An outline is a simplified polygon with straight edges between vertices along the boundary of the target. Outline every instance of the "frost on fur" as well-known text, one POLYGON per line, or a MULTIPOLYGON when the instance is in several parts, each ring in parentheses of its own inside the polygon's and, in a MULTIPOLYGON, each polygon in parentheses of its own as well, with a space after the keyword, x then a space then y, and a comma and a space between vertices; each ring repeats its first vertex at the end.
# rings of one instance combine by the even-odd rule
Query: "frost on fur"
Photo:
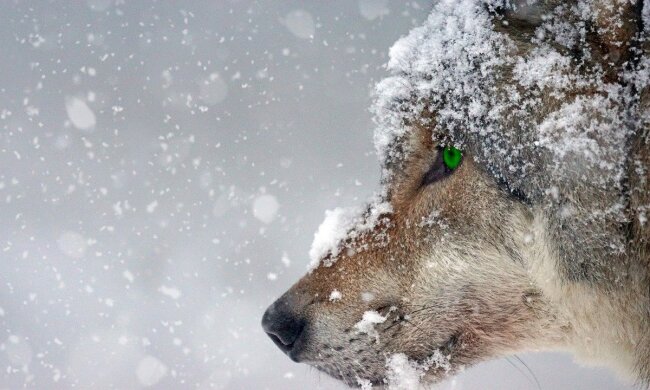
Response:
MULTIPOLYGON (((576 65, 569 52, 557 48, 575 49, 586 36, 580 25, 560 24, 552 19, 538 27, 538 33, 532 40, 538 47, 524 54, 519 54, 511 38, 493 28, 494 18, 482 2, 474 0, 451 1, 445 0, 437 4, 424 26, 414 29, 391 48, 388 69, 393 75, 376 85, 374 111, 377 125, 375 144, 380 160, 387 165, 403 158, 408 151, 393 146, 409 129, 409 124, 426 122, 426 118, 434 116, 437 136, 451 140, 457 145, 471 148, 475 158, 486 163, 497 179, 507 181, 520 188, 525 181, 552 180, 538 176, 535 165, 545 154, 541 147, 553 150, 570 148, 597 158, 605 155, 607 160, 620 165, 625 153, 623 142, 630 132, 621 108, 630 92, 602 80, 602 70, 597 68, 585 70, 576 65), (548 110, 549 95, 566 104, 549 113, 552 118, 540 124, 539 113, 548 110), (577 89, 590 89, 593 101, 571 100, 577 89), (512 66, 512 77, 518 84, 497 93, 508 74, 504 71, 512 66), (549 138, 549 133, 568 133, 572 138, 549 138), (599 116, 592 116, 590 111, 581 111, 581 107, 598 109, 599 116), (573 121, 577 126, 570 126, 552 117, 573 121)), ((591 16, 583 8, 559 7, 554 13, 558 17, 590 20, 591 16)), ((620 173, 612 173, 613 180, 621 180, 620 173)))
POLYGON ((464 126, 469 130, 481 131, 475 122, 496 107, 491 107, 491 94, 481 87, 494 80, 495 66, 503 64, 509 42, 505 37, 492 31, 488 14, 475 0, 443 0, 435 6, 424 26, 414 29, 405 37, 396 42, 390 50, 390 59, 387 66, 393 76, 377 84, 373 110, 377 127, 375 135, 375 144, 380 160, 384 161, 402 158, 399 150, 391 147, 409 128, 404 124, 419 120, 425 107, 434 107, 441 126, 457 125, 464 126))
MULTIPOLYGON (((432 127, 434 141, 453 144, 462 149, 511 192, 548 209, 569 230, 583 232, 565 245, 568 252, 576 245, 591 246, 607 241, 612 254, 620 253, 625 238, 623 234, 612 235, 605 231, 611 224, 627 222, 632 218, 645 222, 644 210, 625 210, 626 184, 629 173, 626 166, 635 129, 648 123, 648 111, 638 106, 639 92, 648 86, 648 60, 643 56, 635 66, 627 65, 617 74, 611 74, 607 64, 596 60, 595 49, 586 43, 603 11, 589 1, 550 6, 534 1, 442 0, 436 4, 424 25, 414 29, 391 48, 387 68, 392 75, 376 86, 373 110, 376 125, 375 146, 384 168, 385 182, 397 173, 410 152, 406 138, 413 125, 432 127), (536 18, 540 21, 528 40, 494 27, 504 23, 497 9, 519 12, 521 17, 536 18), (576 201, 584 191, 590 191, 595 202, 576 201), (628 82, 623 84, 615 76, 628 82), (567 209, 576 211, 569 215, 567 209)), ((606 26, 596 32, 605 34, 606 26)))
MULTIPOLYGON (((382 200, 382 197, 376 196, 374 201, 370 202, 370 206, 364 212, 362 208, 353 207, 345 208, 338 208, 326 211, 324 220, 319 227, 314 237, 309 254, 311 260, 309 269, 314 269, 323 261, 323 266, 331 266, 334 260, 339 254, 345 240, 353 240, 362 234, 370 231, 376 227, 381 221, 384 216, 392 211, 391 206, 388 202, 382 200)), ((374 239, 381 240, 382 238, 381 234, 377 234, 374 239)))
MULTIPOLYGON (((384 184, 398 171, 410 153, 410 144, 405 141, 414 126, 432 127, 434 141, 453 144, 479 163, 507 190, 554 211, 558 219, 567 220, 566 203, 574 202, 579 193, 595 188, 594 197, 603 201, 582 202, 574 207, 572 230, 588 229, 592 221, 601 226, 628 221, 631 217, 645 221, 642 210, 627 212, 623 206, 625 199, 613 195, 612 190, 624 191, 629 172, 625 171, 634 129, 648 121, 648 112, 638 112, 639 91, 649 85, 647 58, 641 58, 635 66, 628 66, 616 76, 627 82, 623 84, 608 74, 607 65, 595 60, 597 53, 586 43, 602 11, 589 1, 550 6, 534 1, 441 0, 435 4, 426 22, 396 42, 390 50, 387 68, 391 75, 377 84, 374 95, 375 147, 383 168, 384 184), (494 27, 504 23, 498 9, 519 12, 521 17, 538 20, 538 24, 527 41, 494 27)), ((338 255, 345 240, 353 240, 374 227, 384 207, 380 201, 364 217, 359 209, 336 209, 328 213, 315 238, 310 253, 312 268, 323 259, 326 266, 338 255)), ((575 241, 583 245, 596 245, 608 236, 597 229, 593 238, 579 236, 575 241)), ((609 238, 611 248, 620 248, 623 236, 609 238)))
POLYGON ((408 390, 420 388, 421 382, 429 370, 440 369, 446 373, 450 371, 449 358, 441 353, 437 349, 432 355, 423 362, 419 363, 411 360, 403 353, 394 354, 387 359, 386 365, 388 369, 388 373, 386 379, 391 390, 408 390))
POLYGON ((379 342, 379 333, 374 329, 375 325, 384 323, 387 318, 375 311, 366 311, 363 315, 362 320, 355 324, 355 328, 359 333, 366 334, 371 337, 375 338, 375 342, 379 342))
POLYGON ((341 292, 335 289, 330 293, 329 300, 331 302, 333 302, 341 300, 342 298, 343 297, 341 292))

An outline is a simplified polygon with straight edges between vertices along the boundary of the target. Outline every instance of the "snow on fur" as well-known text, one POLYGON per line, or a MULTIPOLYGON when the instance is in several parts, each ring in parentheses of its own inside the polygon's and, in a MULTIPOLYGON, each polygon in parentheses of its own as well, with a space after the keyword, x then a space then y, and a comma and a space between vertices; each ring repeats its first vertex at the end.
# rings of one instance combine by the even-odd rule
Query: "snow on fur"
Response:
POLYGON ((336 289, 335 289, 330 293, 329 300, 331 302, 335 302, 341 300, 343 296, 341 292, 336 289))
POLYGON ((345 240, 353 240, 360 235, 373 229, 380 221, 382 217, 392 211, 391 206, 388 202, 382 201, 383 197, 377 195, 366 209, 358 207, 338 208, 331 210, 326 210, 324 220, 319 227, 314 237, 309 253, 311 261, 309 266, 310 270, 316 268, 323 261, 323 265, 327 266, 331 266, 340 252, 342 245, 345 240))
POLYGON ((475 0, 444 0, 437 3, 424 25, 411 31, 407 36, 398 40, 390 50, 390 59, 386 68, 394 75, 377 84, 373 111, 377 127, 375 134, 375 144, 380 160, 384 161, 393 158, 400 158, 396 149, 390 146, 409 129, 404 123, 418 120, 426 106, 434 105, 439 109, 437 114, 443 123, 459 122, 472 125, 473 120, 486 114, 490 107, 490 93, 481 87, 493 79, 493 71, 496 65, 502 65, 509 42, 505 37, 492 31, 488 13, 475 0))
MULTIPOLYGON (((589 0, 572 5, 562 4, 547 9, 545 3, 526 1, 441 0, 435 4, 426 22, 396 42, 391 49, 387 68, 392 75, 376 86, 373 113, 377 125, 374 138, 377 153, 384 167, 384 181, 389 183, 409 152, 409 143, 405 141, 413 124, 432 127, 434 141, 453 144, 487 169, 497 183, 537 204, 556 210, 565 228, 584 232, 566 244, 567 253, 579 246, 593 246, 606 240, 613 251, 620 252, 625 236, 610 236, 607 226, 627 221, 624 193, 631 138, 647 113, 637 112, 638 91, 648 87, 647 60, 643 57, 635 68, 626 67, 619 76, 630 84, 621 83, 607 74, 606 66, 596 60, 588 44, 589 27, 595 24, 599 12, 589 0), (540 21, 527 41, 495 27, 503 23, 496 6, 540 21), (588 190, 595 201, 571 204, 588 190), (568 219, 567 204, 576 211, 568 219)), ((638 218, 645 220, 645 214, 638 210, 638 218)))
MULTIPOLYGON (((632 217, 646 222, 646 209, 626 211, 625 196, 631 140, 636 130, 650 115, 637 109, 639 92, 648 86, 648 59, 641 57, 635 66, 625 66, 618 75, 624 84, 611 75, 587 42, 599 15, 593 2, 587 0, 550 7, 545 3, 533 1, 483 0, 441 0, 435 4, 426 22, 396 42, 390 50, 387 68, 391 75, 376 85, 372 110, 376 127, 374 139, 377 154, 383 166, 383 183, 389 183, 409 153, 408 135, 414 125, 429 126, 433 131, 434 141, 453 144, 483 166, 506 189, 555 212, 560 225, 569 231, 579 231, 564 246, 566 252, 607 242, 607 246, 617 253, 623 248, 624 235, 611 234, 608 226, 626 222, 632 217), (494 28, 507 23, 496 9, 520 12, 519 17, 535 19, 536 26, 528 38, 509 34, 507 28, 494 28), (593 202, 577 201, 588 190, 593 202)), ((376 226, 378 214, 390 208, 381 201, 375 213, 371 205, 369 218, 359 209, 337 209, 329 212, 315 237, 310 254, 313 269, 324 258, 324 265, 331 265, 346 240, 353 240, 376 226)), ((578 263, 590 259, 574 259, 578 263)))
MULTIPOLYGON (((434 128, 437 136, 467 149, 477 159, 485 163, 497 179, 527 191, 554 178, 538 176, 534 168, 546 155, 543 149, 550 150, 556 167, 563 165, 563 153, 556 153, 555 146, 578 151, 591 159, 607 154, 606 159, 613 163, 605 173, 611 185, 621 180, 620 168, 625 157, 625 139, 630 134, 621 107, 626 106, 625 95, 619 86, 602 82, 602 71, 596 68, 586 71, 576 66, 570 51, 584 39, 586 34, 579 23, 574 26, 551 18, 540 26, 530 43, 536 48, 519 54, 512 38, 493 29, 494 17, 488 10, 502 2, 484 2, 476 0, 443 0, 436 4, 425 24, 413 30, 392 47, 387 68, 393 75, 376 85, 374 111, 377 127, 374 138, 379 159, 386 165, 401 160, 408 151, 394 146, 409 130, 412 123, 428 123, 426 118, 435 116, 434 128), (549 96, 564 103, 549 120, 539 123, 540 114, 549 109, 549 96), (595 101, 572 101, 571 93, 589 89, 595 101), (579 127, 566 125, 567 113, 579 127), (592 115, 591 107, 598 108, 599 115, 592 115), (584 146, 590 148, 583 154, 584 146)), ((559 7, 555 12, 564 16, 558 20, 589 18, 583 7, 559 7)))
MULTIPOLYGON (((627 70, 620 76, 629 83, 625 85, 607 76, 602 64, 595 61, 588 45, 588 26, 594 24, 599 12, 587 0, 571 5, 559 4, 553 9, 535 1, 465 0, 441 0, 435 4, 426 22, 396 42, 391 49, 387 68, 391 75, 377 84, 374 96, 375 147, 383 168, 384 183, 389 183, 409 153, 408 135, 414 125, 432 127, 434 141, 453 144, 483 166, 505 188, 545 207, 554 208, 578 198, 577 194, 589 190, 596 202, 576 205, 571 229, 588 229, 594 223, 603 227, 629 219, 623 204, 630 140, 639 122, 646 114, 636 112, 637 92, 648 85, 646 60, 642 59, 636 68, 627 70), (508 35, 507 29, 494 28, 503 21, 496 8, 519 12, 526 17, 535 18, 539 23, 527 41, 508 35)), ((343 242, 371 229, 377 221, 362 217, 359 209, 337 209, 328 213, 315 238, 311 251, 312 267, 329 254, 326 266, 339 254, 343 242)), ((585 234, 566 245, 593 245, 610 234, 596 230, 594 234, 585 234)), ((611 248, 620 248, 624 237, 610 237, 611 248)), ((558 211, 559 217, 566 219, 567 214, 558 211)))
POLYGON ((374 337, 376 342, 379 342, 379 333, 374 329, 375 325, 384 323, 387 318, 375 311, 366 311, 363 315, 362 320, 356 323, 354 327, 359 333, 366 334, 371 337, 374 337))
POLYGON ((440 351, 436 350, 433 354, 422 362, 417 362, 409 359, 405 354, 401 353, 394 354, 387 358, 386 365, 388 369, 388 373, 386 379, 391 390, 408 390, 420 388, 421 381, 429 370, 434 369, 440 369, 447 373, 449 372, 451 367, 449 361, 449 357, 442 354, 440 351))

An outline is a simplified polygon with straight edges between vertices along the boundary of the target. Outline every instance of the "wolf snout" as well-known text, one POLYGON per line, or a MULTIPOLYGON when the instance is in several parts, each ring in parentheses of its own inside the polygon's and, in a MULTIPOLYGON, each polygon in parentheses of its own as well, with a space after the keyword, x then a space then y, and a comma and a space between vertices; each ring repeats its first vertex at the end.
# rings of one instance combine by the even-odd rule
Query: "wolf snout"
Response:
POLYGON ((301 339, 305 329, 306 321, 301 315, 295 312, 287 300, 283 297, 274 302, 265 312, 262 318, 262 327, 267 334, 278 347, 294 361, 298 361, 298 354, 300 349, 301 339))

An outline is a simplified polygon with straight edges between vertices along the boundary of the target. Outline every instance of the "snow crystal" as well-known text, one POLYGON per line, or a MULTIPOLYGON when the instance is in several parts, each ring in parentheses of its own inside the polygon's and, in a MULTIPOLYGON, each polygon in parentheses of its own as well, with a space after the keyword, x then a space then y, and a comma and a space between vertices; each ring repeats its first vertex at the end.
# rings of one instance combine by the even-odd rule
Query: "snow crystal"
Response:
POLYGON ((275 196, 268 194, 258 196, 253 203, 253 214, 255 218, 266 224, 270 223, 274 220, 279 207, 278 201, 275 196))
POLYGON ((382 216, 392 211, 392 207, 389 202, 381 201, 381 197, 376 197, 364 214, 362 208, 357 207, 339 208, 332 210, 326 210, 324 220, 319 227, 314 237, 309 253, 311 261, 309 268, 313 269, 318 266, 323 258, 330 256, 322 263, 326 266, 331 266, 340 252, 342 243, 347 239, 353 240, 363 233, 371 230, 379 223, 382 216))
POLYGON ((315 234, 309 253, 311 261, 310 267, 315 268, 319 263, 321 258, 330 253, 333 258, 338 255, 340 242, 346 237, 349 230, 354 226, 361 211, 357 208, 338 208, 325 211, 325 218, 315 234))
POLYGON ((25 338, 15 335, 10 335, 7 339, 7 341, 4 345, 4 350, 10 362, 18 366, 24 366, 28 365, 31 361, 33 356, 33 352, 31 347, 25 338))
POLYGON ((122 274, 125 279, 131 283, 134 281, 134 277, 133 273, 128 270, 124 270, 122 274))
POLYGON ((113 1, 114 0, 86 0, 87 4, 90 9, 94 11, 99 12, 106 11, 111 5, 113 1))
POLYGON ((621 131, 611 132, 612 123, 593 120, 594 113, 600 113, 611 121, 616 119, 610 110, 611 101, 603 97, 593 97, 585 98, 579 97, 574 101, 563 105, 556 111, 551 114, 540 124, 538 129, 539 135, 538 146, 543 146, 552 152, 558 165, 564 165, 567 155, 573 158, 580 157, 581 164, 574 164, 574 167, 591 168, 597 167, 606 170, 612 170, 622 166, 622 161, 616 161, 616 156, 625 157, 619 151, 624 150, 628 134, 622 125, 620 119, 616 124, 620 126, 621 131))
POLYGON ((372 385, 371 381, 367 379, 357 378, 357 384, 360 386, 361 390, 370 390, 372 389, 372 385))
POLYGON ((228 94, 228 84, 217 72, 211 74, 204 80, 200 82, 200 89, 199 98, 206 104, 211 105, 215 105, 225 100, 228 94))
POLYGON ((375 325, 380 324, 385 322, 387 318, 381 315, 375 311, 366 311, 363 315, 362 320, 358 322, 354 326, 358 333, 366 334, 371 337, 374 337, 376 342, 379 342, 379 334, 375 329, 375 325))
POLYGON ((166 376, 168 370, 167 366, 155 357, 149 355, 143 358, 138 364, 136 371, 136 375, 140 384, 143 386, 148 387, 156 385, 160 380, 166 376))
POLYGON ((359 0, 358 4, 360 13, 365 19, 369 20, 373 20, 384 16, 389 14, 388 4, 388 0, 359 0))
POLYGON ((65 105, 68 117, 73 126, 80 130, 90 130, 94 128, 96 124, 96 118, 94 113, 84 101, 75 97, 69 97, 65 99, 65 105))
POLYGON ((283 23, 290 32, 297 37, 303 39, 308 39, 313 37, 315 33, 315 24, 312 16, 309 12, 302 10, 293 10, 287 14, 283 21, 283 23))
POLYGON ((159 287, 158 292, 175 300, 181 297, 181 292, 178 288, 174 287, 169 287, 164 285, 159 287))
POLYGON ((57 241, 58 248, 67 256, 76 259, 82 258, 85 254, 87 249, 87 242, 85 238, 80 234, 72 231, 62 233, 57 241))
POLYGON ((288 268, 291 264, 291 261, 287 253, 285 252, 282 253, 281 261, 284 266, 288 268))
POLYGON ((329 300, 330 302, 334 302, 339 300, 342 299, 342 293, 339 291, 335 289, 330 293, 329 300))
POLYGON ((433 354, 424 361, 420 363, 409 359, 404 353, 400 353, 394 354, 387 358, 386 365, 388 372, 386 378, 388 382, 390 390, 408 390, 420 388, 421 380, 430 369, 442 369, 445 373, 449 372, 451 368, 448 356, 443 355, 438 349, 433 354))
POLYGON ((409 360, 405 354, 401 353, 390 356, 386 364, 388 369, 387 379, 391 390, 408 390, 417 389, 419 386, 422 372, 416 363, 409 360))
POLYGON ((570 57, 563 55, 548 47, 534 48, 528 58, 518 58, 517 62, 513 70, 513 75, 518 82, 523 86, 529 87, 534 86, 540 88, 560 86, 570 87, 571 78, 568 73, 571 65, 571 61, 570 57))
POLYGON ((146 209, 147 213, 151 213, 155 212, 155 211, 158 206, 158 202, 155 200, 151 202, 146 206, 146 209))

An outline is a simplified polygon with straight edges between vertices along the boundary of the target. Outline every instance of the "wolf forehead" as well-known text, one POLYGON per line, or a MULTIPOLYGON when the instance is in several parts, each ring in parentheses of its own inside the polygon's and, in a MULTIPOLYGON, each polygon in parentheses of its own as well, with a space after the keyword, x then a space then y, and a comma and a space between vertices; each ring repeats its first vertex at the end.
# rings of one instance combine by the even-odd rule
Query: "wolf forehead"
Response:
POLYGON ((599 185, 620 188, 631 138, 638 123, 638 91, 643 88, 643 79, 636 77, 640 71, 640 55, 634 56, 633 46, 638 44, 628 23, 620 23, 620 18, 637 18, 638 7, 630 2, 486 1, 440 1, 423 26, 413 30, 391 48, 387 67, 392 74, 377 85, 372 109, 377 126, 374 138, 386 182, 394 175, 399 176, 414 149, 413 128, 428 127, 433 141, 443 144, 452 144, 468 153, 485 167, 503 187, 535 200, 545 196, 550 188, 575 179, 566 173, 566 166, 578 162, 599 173, 591 178, 599 185), (616 13, 611 7, 625 8, 616 13))

